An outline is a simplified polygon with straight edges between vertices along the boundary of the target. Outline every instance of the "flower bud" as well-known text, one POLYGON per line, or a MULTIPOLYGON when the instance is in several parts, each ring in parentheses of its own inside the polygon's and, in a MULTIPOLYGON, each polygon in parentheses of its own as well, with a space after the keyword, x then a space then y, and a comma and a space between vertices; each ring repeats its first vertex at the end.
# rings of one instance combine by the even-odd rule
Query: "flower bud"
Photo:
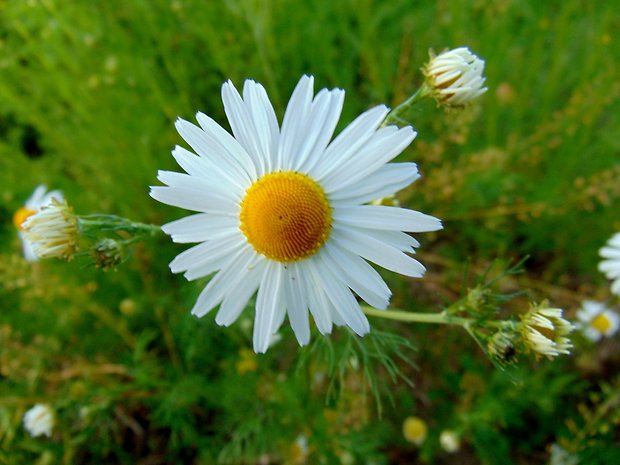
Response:
POLYGON ((499 330, 490 338, 487 344, 487 349, 490 356, 499 364, 508 364, 516 361, 517 351, 515 347, 515 334, 504 330, 499 330))
POLYGON ((483 75, 485 62, 475 55, 466 47, 461 47, 446 51, 436 56, 430 51, 430 61, 424 66, 422 70, 426 78, 425 84, 438 104, 450 107, 461 107, 469 103, 488 90, 484 85, 485 79, 483 75))
POLYGON ((92 259, 96 266, 106 271, 119 265, 123 259, 123 247, 118 241, 108 238, 104 238, 95 243, 91 250, 92 259))

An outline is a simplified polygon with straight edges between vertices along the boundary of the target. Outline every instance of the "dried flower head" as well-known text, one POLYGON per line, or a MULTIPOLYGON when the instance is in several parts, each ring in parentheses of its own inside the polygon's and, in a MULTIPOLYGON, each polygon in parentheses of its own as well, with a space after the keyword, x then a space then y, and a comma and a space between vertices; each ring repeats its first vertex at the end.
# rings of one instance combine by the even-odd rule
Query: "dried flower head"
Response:
POLYGON ((471 52, 467 47, 460 47, 442 53, 436 56, 430 50, 430 60, 422 69, 426 79, 425 84, 438 104, 450 107, 461 107, 469 103, 488 90, 484 86, 485 78, 483 74, 485 62, 471 52))
POLYGON ((573 325, 562 317, 563 311, 557 308, 548 308, 544 303, 540 305, 532 308, 525 316, 522 322, 521 333, 526 347, 537 354, 544 355, 550 358, 563 354, 569 354, 569 349, 573 347, 567 335, 574 329, 573 325))
POLYGON ((53 198, 51 204, 43 207, 36 213, 28 217, 22 225, 23 233, 26 239, 31 245, 36 256, 40 258, 62 258, 70 260, 77 248, 79 234, 77 218, 66 202, 62 203, 53 198))
POLYGON ((50 437, 54 426, 54 414, 50 406, 46 404, 37 404, 24 414, 23 423, 25 428, 31 436, 36 437, 43 435, 50 437))

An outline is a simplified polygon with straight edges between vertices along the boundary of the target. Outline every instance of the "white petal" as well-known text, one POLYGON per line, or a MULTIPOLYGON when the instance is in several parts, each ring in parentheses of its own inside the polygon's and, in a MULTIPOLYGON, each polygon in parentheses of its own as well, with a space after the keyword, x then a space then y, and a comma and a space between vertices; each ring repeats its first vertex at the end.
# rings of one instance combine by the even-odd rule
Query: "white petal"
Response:
POLYGON ((286 280, 284 284, 289 321, 298 341, 301 346, 307 345, 310 339, 309 314, 307 300, 305 293, 305 288, 301 281, 302 277, 299 274, 296 263, 288 264, 285 276, 286 280))
MULTIPOLYGON (((251 158, 256 170, 258 178, 265 173, 268 160, 270 156, 270 130, 265 134, 258 132, 253 119, 253 115, 249 113, 249 108, 233 85, 231 81, 227 81, 222 87, 222 100, 224 104, 225 111, 235 138, 251 158)), ((247 80, 245 88, 249 88, 251 85, 247 80)))
POLYGON ((332 330, 332 319, 331 304, 326 296, 318 276, 318 272, 316 269, 315 258, 313 257, 298 263, 298 274, 304 278, 300 282, 304 286, 308 300, 309 309, 321 334, 330 334, 332 330))
POLYGON ((417 167, 415 163, 390 163, 383 166, 376 171, 360 181, 341 190, 337 190, 330 195, 330 203, 335 207, 342 205, 360 204, 379 199, 391 195, 408 186, 420 177, 417 167))
POLYGON ((266 173, 270 171, 274 165, 278 147, 280 131, 276 115, 272 105, 263 86, 251 80, 246 80, 244 85, 243 96, 248 111, 252 118, 257 136, 261 139, 260 147, 262 151, 262 159, 264 160, 266 173))
POLYGON ((276 163, 273 168, 277 170, 290 170, 292 166, 292 162, 296 159, 300 144, 303 144, 306 134, 306 128, 309 123, 308 119, 312 102, 314 78, 311 76, 304 75, 297 84, 292 94, 286 109, 282 125, 280 141, 276 163))
POLYGON ((162 230, 167 234, 171 236, 173 241, 177 243, 185 243, 200 242, 208 240, 225 231, 238 230, 239 224, 239 219, 235 217, 214 214, 200 213, 185 217, 162 226, 162 230))
POLYGON ((344 164, 362 147, 363 147, 374 134, 377 128, 385 118, 389 110, 385 105, 379 105, 363 113, 359 116, 351 123, 329 144, 320 160, 309 172, 313 179, 320 181, 326 176, 344 164))
POLYGON ((175 123, 178 132, 195 151, 199 155, 209 160, 222 176, 228 177, 231 181, 240 186, 247 186, 255 177, 255 168, 253 163, 239 158, 243 152, 239 147, 239 143, 208 116, 198 113, 197 116, 203 129, 189 122, 179 118, 175 123))
POLYGON ((605 258, 616 259, 620 259, 620 249, 616 248, 608 247, 602 247, 599 252, 600 256, 601 256, 605 258))
POLYGON ((328 298, 332 303, 337 313, 354 332, 361 336, 365 335, 371 330, 367 319, 356 300, 351 292, 341 279, 323 259, 319 254, 317 264, 319 281, 328 298))
POLYGON ((254 252, 247 249, 242 249, 230 258, 228 262, 211 280, 203 290, 199 296, 191 312, 194 315, 201 317, 205 315, 222 301, 227 294, 236 292, 240 284, 246 277, 249 269, 253 267, 258 259, 258 257, 254 252))
POLYGON ((329 91, 323 89, 317 96, 313 104, 317 109, 313 108, 313 113, 312 118, 315 118, 314 113, 321 110, 317 101, 321 92, 327 92, 330 101, 326 102, 325 116, 316 116, 318 122, 320 122, 320 127, 316 128, 316 137, 311 148, 306 157, 302 160, 297 161, 294 168, 302 172, 309 172, 320 161, 324 154, 326 148, 333 135, 335 129, 341 114, 344 101, 344 91, 340 89, 336 89, 329 91))
POLYGON ((328 242, 324 247, 325 252, 329 259, 332 267, 340 270, 336 273, 341 276, 344 282, 359 296, 370 305, 376 308, 383 309, 387 308, 391 295, 391 291, 378 273, 362 258, 343 249, 332 243, 328 242))
POLYGON ((214 195, 228 200, 227 205, 233 205, 240 204, 241 200, 238 189, 230 189, 223 185, 217 181, 211 182, 206 178, 197 176, 193 176, 183 173, 159 170, 158 172, 157 179, 170 187, 174 188, 189 189, 197 191, 201 195, 210 196, 214 195))
POLYGON ((205 264, 218 259, 218 257, 223 256, 246 244, 241 235, 234 232, 220 235, 207 242, 203 242, 184 251, 175 257, 169 265, 173 273, 178 273, 198 268, 205 264))
POLYGON ((441 221, 434 217, 412 210, 396 207, 376 205, 363 205, 359 206, 353 206, 346 209, 339 209, 334 211, 333 215, 333 219, 338 222, 357 227, 373 229, 390 230, 413 232, 423 232, 434 231, 442 229, 441 221))
POLYGON ((215 193, 205 193, 195 189, 160 186, 151 186, 150 191, 150 196, 156 200, 169 205, 200 212, 207 212, 228 215, 238 215, 240 205, 215 193))
POLYGON ((334 228, 331 235, 331 239, 335 241, 339 246, 348 250, 353 253, 358 255, 387 269, 408 276, 415 277, 419 277, 423 276, 425 269, 423 265, 399 250, 367 235, 359 231, 351 229, 340 229, 334 228))
POLYGON ((230 177, 222 175, 221 171, 218 167, 214 166, 213 162, 205 158, 196 155, 182 147, 176 146, 172 153, 173 156, 181 168, 191 175, 202 179, 210 186, 209 189, 219 192, 225 192, 233 198, 241 200, 247 186, 238 184, 240 180, 232 181, 230 177))
POLYGON ((327 194, 343 189, 357 182, 376 171, 403 151, 415 138, 416 132, 409 126, 399 129, 394 126, 388 126, 379 129, 367 143, 354 154, 341 166, 333 170, 320 182, 327 194))
POLYGON ((374 229, 356 228, 359 231, 375 239, 393 247, 401 251, 409 253, 415 253, 415 248, 419 247, 419 242, 414 238, 408 234, 400 231, 391 231, 374 229))
POLYGON ((275 331, 276 322, 284 304, 282 284, 283 285, 284 274, 282 266, 279 262, 268 262, 259 287, 257 298, 253 337, 254 349, 256 353, 264 353, 268 349, 271 338, 275 331))
POLYGON ((226 296, 221 304, 215 320, 218 325, 224 326, 228 326, 236 320, 247 305, 249 300, 256 291, 262 279, 266 265, 266 260, 260 260, 253 269, 248 270, 243 281, 236 291, 228 294, 226 296))

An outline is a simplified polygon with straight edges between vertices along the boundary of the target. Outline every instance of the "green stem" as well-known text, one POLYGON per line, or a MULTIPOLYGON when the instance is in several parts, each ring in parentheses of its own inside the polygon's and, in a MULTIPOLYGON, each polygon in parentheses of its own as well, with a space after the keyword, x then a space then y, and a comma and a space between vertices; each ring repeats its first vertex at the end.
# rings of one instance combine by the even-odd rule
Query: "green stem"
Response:
POLYGON ((422 86, 417 89, 415 93, 406 100, 390 111, 381 125, 383 127, 391 124, 395 124, 403 121, 402 115, 408 112, 413 105, 424 98, 428 93, 429 90, 427 85, 423 84, 422 86))
MULTIPOLYGON (((369 316, 373 316, 388 319, 406 322, 411 322, 435 324, 458 325, 463 327, 469 331, 471 327, 477 324, 476 319, 453 316, 451 312, 445 311, 438 313, 430 313, 408 312, 400 310, 393 310, 389 309, 383 310, 379 310, 366 306, 361 306, 364 313, 369 316)), ((492 320, 483 322, 485 326, 497 328, 504 328, 515 324, 511 321, 492 320)))
POLYGON ((157 225, 135 222, 128 219, 112 215, 87 215, 78 217, 78 221, 81 231, 85 232, 94 231, 125 231, 134 234, 144 234, 152 236, 161 232, 161 227, 157 225))
POLYGON ((471 324, 474 320, 470 318, 456 317, 444 312, 440 313, 424 313, 408 312, 397 310, 379 310, 365 306, 361 306, 362 309, 366 315, 406 322, 412 322, 438 324, 450 324, 464 326, 471 324))

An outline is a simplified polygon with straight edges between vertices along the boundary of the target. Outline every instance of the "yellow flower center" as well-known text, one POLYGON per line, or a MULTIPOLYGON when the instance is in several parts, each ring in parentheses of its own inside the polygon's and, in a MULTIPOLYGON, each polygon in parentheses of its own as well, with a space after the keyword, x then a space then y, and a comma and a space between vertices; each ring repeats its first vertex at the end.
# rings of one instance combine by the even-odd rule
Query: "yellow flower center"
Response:
POLYGON ((22 207, 16 211, 13 217, 13 223, 18 230, 22 230, 22 225, 26 219, 36 213, 36 210, 31 209, 26 207, 22 207))
POLYGON ((612 325, 612 323, 608 317, 604 314, 599 314, 590 323, 591 327, 598 331, 602 333, 608 332, 612 325))
POLYGON ((257 252, 279 262, 289 262, 299 260, 310 256, 317 252, 326 241, 331 229, 331 208, 323 190, 316 182, 306 175, 294 172, 274 172, 266 175, 253 183, 247 190, 241 204, 240 227, 249 242, 257 252))

